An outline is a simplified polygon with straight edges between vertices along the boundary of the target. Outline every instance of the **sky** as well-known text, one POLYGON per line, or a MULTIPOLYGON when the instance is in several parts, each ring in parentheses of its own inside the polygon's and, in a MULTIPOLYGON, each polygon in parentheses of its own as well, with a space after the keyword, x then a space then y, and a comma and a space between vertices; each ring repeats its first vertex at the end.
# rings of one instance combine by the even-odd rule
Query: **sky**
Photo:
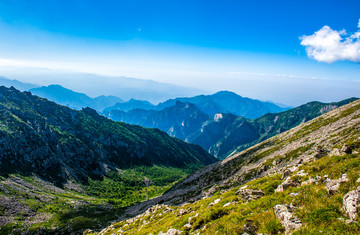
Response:
MULTIPOLYGON (((326 0, 265 1, 255 0, 196 0, 151 1, 147 0, 108 0, 99 1, 83 0, 0 0, 0 75, 28 82, 45 84, 44 79, 38 80, 36 74, 43 69, 55 73, 62 71, 97 74, 107 76, 122 76, 146 79, 202 89, 211 92, 222 90, 231 90, 243 96, 293 105, 298 105, 312 100, 335 101, 353 96, 360 96, 360 0, 326 0)), ((57 83, 62 83, 61 78, 57 83)))

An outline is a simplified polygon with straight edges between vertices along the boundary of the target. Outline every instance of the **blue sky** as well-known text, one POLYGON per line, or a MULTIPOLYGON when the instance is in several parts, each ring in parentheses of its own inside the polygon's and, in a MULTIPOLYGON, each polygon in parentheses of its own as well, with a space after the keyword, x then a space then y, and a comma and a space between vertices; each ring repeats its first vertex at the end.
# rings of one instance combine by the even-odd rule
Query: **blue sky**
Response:
MULTIPOLYGON (((335 100, 357 95, 360 90, 360 59, 356 53, 349 55, 347 48, 356 51, 357 42, 355 37, 350 45, 336 44, 336 49, 324 53, 320 44, 325 42, 314 34, 327 25, 332 31, 324 31, 327 38, 332 33, 349 38, 359 31, 360 1, 353 0, 333 1, 312 0, 294 1, 217 1, 213 0, 201 1, 176 1, 121 0, 115 1, 55 0, 51 1, 33 0, 0 0, 0 65, 21 68, 26 74, 28 69, 34 67, 92 73, 115 76, 127 76, 172 83, 180 85, 200 87, 212 91, 223 89, 233 90, 241 95, 296 105, 314 99, 325 101, 335 100), (310 92, 309 86, 318 86, 323 95, 319 95, 318 88, 310 92), (311 38, 299 38, 304 35, 315 35, 311 38), (348 35, 340 33, 344 28, 348 35), (291 99, 289 95, 297 95, 291 99)), ((10 72, 3 70, 5 75, 12 76, 10 72)))

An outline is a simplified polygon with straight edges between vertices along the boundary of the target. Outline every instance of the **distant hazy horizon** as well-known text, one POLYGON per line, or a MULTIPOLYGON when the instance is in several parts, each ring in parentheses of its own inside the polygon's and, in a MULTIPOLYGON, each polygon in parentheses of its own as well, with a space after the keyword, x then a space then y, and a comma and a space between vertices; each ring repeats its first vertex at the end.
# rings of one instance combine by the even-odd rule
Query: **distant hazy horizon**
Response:
MULTIPOLYGON (((244 87, 238 87, 222 86, 219 84, 218 89, 205 89, 203 85, 202 89, 194 87, 184 86, 168 83, 163 83, 152 80, 141 79, 137 78, 119 77, 59 70, 38 69, 31 69, 28 73, 24 74, 18 72, 13 74, 8 70, 4 72, 0 75, 8 79, 14 79, 26 83, 30 83, 39 86, 45 86, 57 84, 74 91, 84 93, 92 98, 103 95, 111 95, 128 100, 132 98, 139 99, 136 95, 127 97, 122 96, 121 91, 121 83, 117 82, 117 79, 126 79, 144 82, 148 81, 151 84, 155 84, 166 89, 172 85, 180 90, 173 93, 175 94, 161 99, 143 99, 150 101, 153 105, 171 98, 182 97, 189 97, 199 95, 209 95, 223 90, 234 92, 242 96, 263 101, 267 101, 287 107, 295 107, 312 101, 329 102, 334 102, 346 99, 352 97, 359 97, 359 86, 347 87, 347 91, 353 90, 352 95, 349 93, 330 95, 329 97, 327 89, 336 89, 345 85, 342 81, 333 81, 333 88, 327 83, 328 86, 321 90, 317 86, 311 87, 297 87, 299 93, 304 94, 308 92, 318 93, 318 95, 311 94, 307 97, 300 97, 295 94, 293 90, 284 90, 284 85, 280 86, 275 90, 267 91, 266 85, 261 86, 263 90, 259 90, 258 84, 254 83, 247 83, 247 86, 253 86, 254 89, 250 89, 242 93, 244 87), (286 93, 289 94, 282 99, 281 96, 286 93), (92 78, 92 82, 88 81, 92 78), (255 90, 255 92, 248 92, 255 90)), ((311 85, 317 84, 321 85, 321 80, 314 79, 311 85)), ((248 78, 256 81, 256 77, 262 75, 248 75, 248 78)), ((274 76, 280 83, 283 76, 274 76)), ((360 85, 356 83, 354 81, 354 85, 360 85)))
MULTIPOLYGON (((103 2, 79 0, 75 1, 19 1, 0 1, 0 75, 21 81, 43 85, 58 84, 94 96, 95 92, 86 92, 87 81, 79 78, 78 74, 95 74, 101 76, 111 88, 115 84, 113 77, 125 77, 148 80, 192 88, 200 93, 212 93, 222 90, 232 91, 242 96, 295 106, 314 100, 326 102, 337 101, 358 95, 360 90, 360 2, 356 1, 302 1, 300 5, 290 1, 186 1, 114 1, 108 0, 103 2), (77 74, 71 79, 60 78, 64 74, 77 74)), ((107 91, 115 96, 112 91, 100 90, 105 96, 107 91)))

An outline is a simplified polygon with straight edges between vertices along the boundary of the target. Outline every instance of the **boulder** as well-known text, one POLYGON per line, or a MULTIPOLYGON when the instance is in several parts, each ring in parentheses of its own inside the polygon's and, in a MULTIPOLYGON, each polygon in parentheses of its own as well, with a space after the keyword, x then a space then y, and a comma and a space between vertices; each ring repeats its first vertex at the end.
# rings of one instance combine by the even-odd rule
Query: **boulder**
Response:
POLYGON ((257 234, 256 231, 257 233, 257 228, 252 220, 246 220, 246 222, 243 227, 242 229, 243 233, 243 235, 246 234, 252 235, 256 235, 257 234))
POLYGON ((186 214, 190 212, 189 211, 185 209, 180 209, 177 215, 177 216, 181 216, 186 214))
POLYGON ((356 217, 357 213, 357 207, 360 202, 360 187, 356 188, 358 189, 349 192, 344 196, 343 201, 343 207, 350 219, 348 222, 353 222, 356 217))
POLYGON ((319 182, 320 179, 321 181, 321 176, 317 176, 314 178, 310 176, 309 179, 301 183, 301 186, 314 184, 318 184, 319 182))
POLYGON ((274 211, 276 216, 280 221, 285 228, 285 233, 288 234, 295 230, 299 229, 302 225, 302 223, 299 218, 295 217, 292 212, 293 212, 293 208, 290 206, 289 205, 279 204, 274 207, 274 211))
POLYGON ((291 187, 296 187, 300 186, 300 183, 297 181, 291 180, 291 178, 289 177, 275 189, 275 192, 282 192, 288 188, 291 187))
POLYGON ((264 196, 264 192, 262 190, 244 189, 240 189, 234 194, 237 195, 241 195, 242 199, 245 201, 249 201, 254 200, 260 198, 264 196))
POLYGON ((262 165, 258 170, 257 173, 258 175, 266 171, 267 169, 266 165, 262 165))
POLYGON ((219 203, 221 199, 217 199, 215 200, 209 204, 209 207, 213 206, 218 203, 219 203))
POLYGON ((286 169, 283 174, 281 179, 286 179, 292 172, 288 169, 286 169))
POLYGON ((183 233, 182 231, 175 229, 171 229, 173 228, 170 229, 165 233, 160 232, 159 235, 179 235, 183 233))
POLYGON ((344 144, 341 149, 340 151, 343 153, 350 154, 351 154, 351 149, 348 145, 344 144))
POLYGON ((325 183, 327 184, 325 186, 329 194, 333 194, 337 191, 340 186, 341 183, 349 181, 348 177, 347 179, 347 174, 343 174, 340 178, 336 180, 326 179, 325 183))

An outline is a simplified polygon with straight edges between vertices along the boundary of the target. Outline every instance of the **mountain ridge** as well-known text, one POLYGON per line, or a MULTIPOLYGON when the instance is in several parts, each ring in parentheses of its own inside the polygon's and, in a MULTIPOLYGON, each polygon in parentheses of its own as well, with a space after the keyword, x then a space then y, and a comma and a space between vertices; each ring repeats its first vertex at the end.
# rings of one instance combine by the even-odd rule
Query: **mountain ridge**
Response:
POLYGON ((134 165, 162 165, 183 168, 193 165, 199 167, 216 161, 213 157, 206 153, 200 146, 187 144, 177 139, 170 137, 165 133, 157 129, 150 129, 113 121, 101 116, 94 109, 86 108, 80 111, 76 111, 33 95, 29 92, 21 92, 13 88, 0 87, 1 127, 1 157, 2 161, 0 167, 2 173, 13 173, 12 170, 17 170, 13 166, 20 163, 24 166, 20 172, 27 173, 35 172, 43 177, 59 183, 72 179, 83 181, 90 177, 97 178, 106 174, 108 170, 127 167, 134 165))
POLYGON ((65 105, 71 108, 80 109, 88 107, 98 110, 96 111, 101 111, 105 108, 112 105, 124 101, 118 97, 112 96, 100 96, 92 98, 83 93, 76 92, 59 85, 53 84, 55 85, 44 86, 28 90, 35 95, 48 99, 55 102, 59 104, 65 105))
POLYGON ((166 132, 170 135, 181 139, 187 142, 197 144, 201 146, 211 154, 221 159, 237 149, 244 149, 298 125, 303 122, 310 120, 322 114, 352 101, 357 98, 351 98, 338 102, 329 103, 311 102, 295 108, 278 113, 268 114, 253 120, 242 117, 238 117, 232 114, 227 114, 219 113, 211 116, 203 112, 195 105, 191 103, 187 105, 181 101, 177 100, 175 104, 158 111, 154 110, 148 110, 136 109, 126 112, 115 110, 104 114, 108 117, 114 120, 143 126, 153 128, 158 128, 166 132), (192 109, 184 109, 185 106, 192 109), (192 121, 192 125, 188 124, 192 121))

